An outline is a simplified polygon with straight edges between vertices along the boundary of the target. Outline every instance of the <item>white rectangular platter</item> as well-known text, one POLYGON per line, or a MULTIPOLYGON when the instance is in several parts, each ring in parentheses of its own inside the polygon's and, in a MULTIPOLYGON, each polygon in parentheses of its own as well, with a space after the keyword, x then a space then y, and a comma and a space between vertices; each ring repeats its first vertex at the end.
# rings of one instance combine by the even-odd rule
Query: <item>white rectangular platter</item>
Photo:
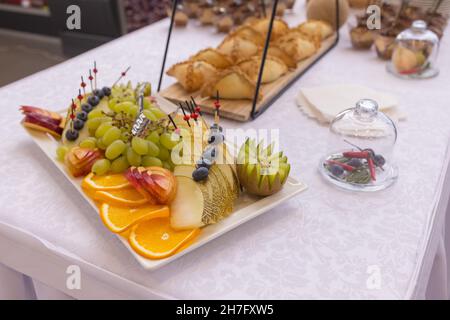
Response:
MULTIPOLYGON (((244 193, 239 197, 235 204, 235 211, 225 219, 216 224, 207 226, 203 228, 200 234, 192 245, 170 257, 164 259, 152 260, 143 257, 137 254, 130 246, 128 240, 117 234, 120 240, 131 253, 135 257, 142 267, 148 270, 155 270, 205 244, 246 222, 262 214, 283 202, 307 189, 306 185, 289 177, 287 182, 282 190, 274 195, 262 198, 249 196, 244 193)), ((85 194, 81 188, 81 184, 82 178, 74 178, 67 172, 64 164, 56 160, 56 149, 58 145, 57 141, 50 135, 28 129, 25 129, 33 140, 45 154, 51 162, 55 165, 82 196, 92 207, 94 212, 98 213, 98 209, 94 202, 85 194)), ((105 226, 104 232, 110 232, 105 226)))

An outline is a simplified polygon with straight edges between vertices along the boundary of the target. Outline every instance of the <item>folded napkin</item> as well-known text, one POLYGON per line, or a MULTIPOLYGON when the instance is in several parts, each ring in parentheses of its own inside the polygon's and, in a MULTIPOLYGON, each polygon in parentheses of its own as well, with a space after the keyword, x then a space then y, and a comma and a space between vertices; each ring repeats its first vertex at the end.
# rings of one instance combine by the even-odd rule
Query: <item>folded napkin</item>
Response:
POLYGON ((402 120, 406 119, 405 115, 399 110, 397 98, 389 94, 377 91, 370 88, 358 85, 342 84, 344 85, 333 85, 308 88, 302 88, 297 98, 297 104, 303 111, 307 115, 312 118, 316 118, 320 123, 328 123, 332 121, 337 114, 346 109, 354 107, 357 101, 364 98, 368 98, 377 101, 380 110, 396 121, 402 120))

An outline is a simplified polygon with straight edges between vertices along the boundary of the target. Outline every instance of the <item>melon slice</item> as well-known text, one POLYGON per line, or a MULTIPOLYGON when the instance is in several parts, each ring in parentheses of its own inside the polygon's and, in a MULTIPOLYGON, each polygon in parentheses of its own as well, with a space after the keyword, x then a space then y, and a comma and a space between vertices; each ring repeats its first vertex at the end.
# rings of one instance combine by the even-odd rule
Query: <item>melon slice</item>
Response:
POLYGON ((203 205, 204 201, 203 195, 201 191, 197 186, 194 180, 184 177, 177 177, 177 181, 179 188, 175 199, 171 205, 171 226, 175 229, 186 229, 195 228, 203 226, 202 219, 202 215, 204 207, 203 205))
POLYGON ((178 189, 176 197, 171 204, 171 224, 172 228, 179 230, 198 228, 207 225, 215 223, 229 215, 233 210, 234 202, 238 195, 237 180, 229 165, 213 165, 210 169, 208 178, 202 182, 195 182, 192 178, 192 173, 195 168, 193 165, 180 165, 175 168, 174 172, 178 185, 178 189))

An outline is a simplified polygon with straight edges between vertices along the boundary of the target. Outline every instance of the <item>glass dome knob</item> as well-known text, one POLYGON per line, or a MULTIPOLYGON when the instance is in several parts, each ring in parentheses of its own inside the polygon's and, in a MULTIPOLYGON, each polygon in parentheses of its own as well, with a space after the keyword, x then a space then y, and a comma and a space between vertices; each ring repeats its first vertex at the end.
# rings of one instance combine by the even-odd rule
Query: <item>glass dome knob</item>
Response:
POLYGON ((415 20, 412 25, 412 29, 415 31, 425 31, 427 28, 427 23, 425 21, 421 20, 415 20))
POLYGON ((369 121, 375 118, 378 112, 378 106, 377 102, 371 99, 363 99, 359 101, 358 101, 356 105, 355 113, 356 115, 360 120, 369 121))

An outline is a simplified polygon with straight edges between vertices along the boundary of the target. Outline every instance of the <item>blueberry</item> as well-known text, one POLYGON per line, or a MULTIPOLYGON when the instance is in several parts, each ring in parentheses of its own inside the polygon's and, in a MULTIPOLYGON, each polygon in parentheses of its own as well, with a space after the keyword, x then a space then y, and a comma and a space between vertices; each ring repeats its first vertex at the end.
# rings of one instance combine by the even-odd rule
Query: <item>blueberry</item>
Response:
POLYGON ((104 96, 103 90, 99 90, 97 89, 93 91, 93 94, 99 98, 100 99, 102 99, 104 96))
POLYGON ((88 103, 83 103, 81 107, 84 112, 89 113, 91 110, 92 112, 93 106, 88 103))
POLYGON ((209 159, 201 158, 203 159, 201 159, 197 162, 197 166, 198 168, 203 167, 207 168, 208 170, 211 167, 212 163, 213 162, 209 159))
POLYGON ((93 107, 97 106, 99 104, 100 100, 97 96, 93 95, 90 95, 88 99, 88 103, 93 107))
POLYGON ((111 88, 107 87, 105 87, 102 89, 104 96, 108 96, 108 98, 111 94, 111 88))
POLYGON ((347 162, 347 164, 353 167, 357 168, 362 166, 362 162, 361 160, 356 158, 352 158, 351 160, 347 162))
POLYGON ((219 125, 215 123, 209 128, 213 131, 217 131, 218 130, 219 132, 223 132, 223 128, 219 125))
POLYGON ((208 141, 209 144, 217 145, 223 143, 224 139, 224 137, 222 133, 216 132, 214 133, 213 133, 209 136, 208 141))
POLYGON ((385 159, 382 155, 376 154, 373 158, 374 162, 377 166, 381 167, 386 163, 385 159))
POLYGON ((341 166, 337 165, 331 165, 329 169, 331 173, 335 176, 339 177, 340 176, 344 173, 344 169, 341 166))
POLYGON ((193 171, 192 176, 194 180, 195 181, 199 181, 204 180, 208 177, 209 171, 206 167, 199 167, 193 171))
POLYGON ((74 129, 79 130, 81 130, 84 126, 84 121, 83 121, 79 119, 75 119, 73 122, 74 129))
POLYGON ((87 112, 83 111, 82 111, 77 114, 77 118, 83 121, 86 121, 87 119, 87 112))
POLYGON ((69 129, 68 131, 67 129, 66 136, 67 140, 71 141, 75 141, 78 138, 79 134, 77 130, 75 130, 69 129))

